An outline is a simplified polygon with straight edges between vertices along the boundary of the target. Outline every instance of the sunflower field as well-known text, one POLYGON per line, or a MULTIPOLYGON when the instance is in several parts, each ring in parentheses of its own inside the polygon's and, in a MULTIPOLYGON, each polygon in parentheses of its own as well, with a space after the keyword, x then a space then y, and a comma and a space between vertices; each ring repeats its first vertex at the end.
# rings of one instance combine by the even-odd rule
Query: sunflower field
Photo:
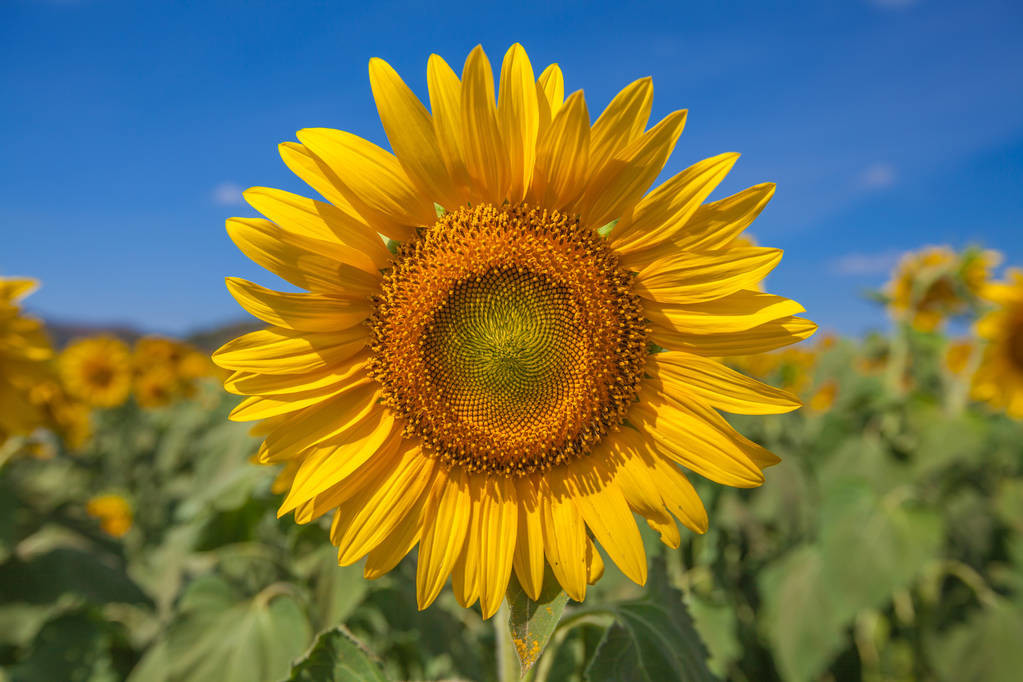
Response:
POLYGON ((40 422, 18 432, 7 408, 0 464, 0 675, 9 680, 251 681, 262 680, 514 680, 524 676, 532 680, 1014 680, 1023 663, 1023 442, 1017 402, 993 390, 989 378, 1001 343, 1009 360, 1019 353, 1019 326, 999 337, 1000 319, 1019 312, 1020 283, 986 284, 987 253, 932 250, 907 258, 885 297, 895 320, 893 333, 858 339, 824 336, 764 355, 728 359, 730 364, 801 395, 806 407, 787 416, 732 418, 739 431, 781 456, 762 487, 745 490, 717 486, 694 477, 711 519, 706 534, 684 533, 678 549, 665 548, 649 528, 642 533, 651 564, 646 586, 633 585, 610 561, 582 603, 569 600, 549 574, 539 599, 531 600, 513 579, 504 607, 488 621, 444 592, 429 609, 417 610, 415 566, 410 557, 384 576, 366 581, 361 563, 339 568, 327 523, 297 524, 276 514, 284 487, 276 470, 253 463, 261 439, 227 417, 240 399, 224 391, 204 351, 181 342, 147 337, 130 346, 112 337, 86 338, 50 354, 40 324, 20 313, 15 298, 28 287, 6 281, 5 340, 8 350, 37 341, 32 401, 40 422), (77 384, 90 378, 74 366, 93 353, 107 362, 100 369, 112 373, 102 392, 77 384), (952 338, 943 328, 949 316, 976 318, 978 334, 952 338), (994 310, 991 300, 1018 308, 994 310))

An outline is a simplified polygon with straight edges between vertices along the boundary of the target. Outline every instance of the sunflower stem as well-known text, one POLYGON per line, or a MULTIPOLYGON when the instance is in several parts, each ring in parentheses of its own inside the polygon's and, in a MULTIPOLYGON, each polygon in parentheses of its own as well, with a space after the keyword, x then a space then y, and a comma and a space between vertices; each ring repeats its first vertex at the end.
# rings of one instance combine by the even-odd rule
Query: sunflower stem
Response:
POLYGON ((501 606, 498 612, 491 619, 495 629, 495 641, 498 678, 499 682, 517 682, 520 677, 520 666, 518 658, 512 644, 512 637, 509 625, 509 614, 506 600, 501 606))

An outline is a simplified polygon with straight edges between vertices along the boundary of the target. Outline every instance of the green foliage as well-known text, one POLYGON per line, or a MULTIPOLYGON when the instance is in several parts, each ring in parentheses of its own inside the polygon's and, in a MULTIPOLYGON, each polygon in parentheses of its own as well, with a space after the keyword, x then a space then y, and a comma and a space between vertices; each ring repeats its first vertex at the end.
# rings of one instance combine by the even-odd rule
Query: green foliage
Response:
MULTIPOLYGON (((733 418, 736 428, 783 457, 758 490, 733 490, 692 476, 711 517, 706 535, 685 534, 679 550, 668 550, 641 524, 650 564, 648 585, 634 586, 610 562, 583 604, 571 603, 552 581, 533 603, 512 580, 506 609, 512 645, 527 681, 692 680, 1015 680, 1023 662, 1023 432, 1020 424, 978 406, 962 406, 962 385, 941 367, 945 338, 906 330, 896 345, 879 335, 861 343, 842 341, 816 356, 803 398, 833 380, 839 388, 833 407, 779 416, 733 418), (862 369, 866 359, 890 358, 878 371, 862 369)), ((95 436, 86 452, 41 459, 19 451, 0 465, 0 679, 172 681, 454 679, 500 681, 495 624, 457 605, 449 589, 425 612, 416 607, 414 555, 377 581, 363 579, 362 566, 340 567, 328 537, 329 518, 302 526, 275 516, 280 496, 269 492, 274 471, 250 463, 259 441, 225 417, 237 400, 210 383, 193 399, 148 412, 131 406, 95 413, 95 436), (85 510, 88 499, 108 492, 124 495, 135 509, 132 529, 122 538, 110 537, 85 510)), ((799 379, 791 367, 764 380, 799 379)))

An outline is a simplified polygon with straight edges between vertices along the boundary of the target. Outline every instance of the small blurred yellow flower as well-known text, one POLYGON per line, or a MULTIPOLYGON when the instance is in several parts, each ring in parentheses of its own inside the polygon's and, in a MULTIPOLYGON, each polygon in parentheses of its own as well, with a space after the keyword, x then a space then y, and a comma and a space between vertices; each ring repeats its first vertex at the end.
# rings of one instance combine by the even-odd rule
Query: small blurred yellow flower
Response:
POLYGON ((68 449, 72 451, 81 449, 91 436, 92 431, 90 406, 68 394, 54 373, 54 378, 37 383, 30 391, 29 400, 43 411, 47 426, 59 435, 68 449))
POLYGON ((133 511, 131 505, 123 496, 116 494, 106 494, 91 498, 86 505, 87 514, 99 520, 101 529, 108 534, 115 537, 122 537, 129 531, 133 524, 133 511))
POLYGON ((981 339, 987 341, 979 367, 973 379, 972 396, 1004 410, 1013 418, 1023 419, 1023 269, 1010 269, 1006 282, 986 285, 982 293, 983 297, 999 306, 979 320, 976 325, 977 336, 981 339))
POLYGON ((73 342, 62 352, 59 361, 60 374, 64 385, 70 394, 93 406, 110 408, 123 404, 130 394, 131 386, 131 367, 128 347, 120 340, 111 336, 97 336, 73 342))
POLYGON ((33 386, 46 379, 50 372, 49 363, 53 353, 51 345, 41 322, 22 314, 18 301, 30 293, 37 285, 35 280, 23 278, 0 278, 0 444, 12 435, 24 435, 43 425, 45 417, 41 410, 28 400, 28 394, 33 386))
POLYGON ((977 297, 990 276, 990 271, 1002 260, 998 252, 969 250, 961 255, 947 246, 931 246, 904 256, 887 287, 893 318, 907 320, 917 329, 928 332, 936 330, 947 317, 966 313, 971 299, 977 297))
POLYGON ((829 410, 833 407, 838 391, 838 383, 834 380, 828 380, 820 386, 807 403, 807 407, 811 410, 817 412, 824 412, 829 410))
POLYGON ((947 371, 954 375, 961 375, 966 371, 970 360, 976 346, 974 341, 970 339, 961 339, 949 343, 946 349, 944 357, 944 364, 947 371))
POLYGON ((181 388, 178 379, 169 367, 156 365, 137 375, 134 382, 135 401, 143 408, 154 408, 166 406, 175 400, 181 394, 181 388))

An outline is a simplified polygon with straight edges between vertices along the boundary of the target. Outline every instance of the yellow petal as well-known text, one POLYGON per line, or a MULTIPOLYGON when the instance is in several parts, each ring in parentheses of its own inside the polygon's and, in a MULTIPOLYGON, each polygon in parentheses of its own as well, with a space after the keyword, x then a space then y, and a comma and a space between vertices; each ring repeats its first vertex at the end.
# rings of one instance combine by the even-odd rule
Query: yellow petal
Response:
POLYGON ((515 550, 513 557, 513 566, 520 585, 531 599, 538 600, 543 585, 544 571, 544 562, 543 541, 539 503, 534 483, 529 480, 518 480, 516 484, 519 503, 518 528, 515 550))
POLYGON ((287 293, 270 290, 244 279, 229 277, 225 279, 228 290, 244 309, 257 318, 269 324, 298 331, 321 332, 339 331, 361 323, 369 317, 372 308, 367 297, 361 300, 321 294, 287 293))
POLYGON ((638 202, 664 167, 685 124, 686 111, 675 111, 608 160, 598 176, 590 182, 579 204, 579 212, 585 222, 596 229, 615 219, 619 219, 638 202))
POLYGON ((457 193, 457 204, 462 205, 468 198, 470 181, 463 159, 461 136, 461 83, 457 75, 439 55, 432 54, 428 61, 428 85, 433 122, 439 148, 457 193))
MULTIPOLYGON (((372 459, 387 461, 398 449, 401 444, 401 430, 395 427, 394 418, 386 410, 381 410, 342 435, 309 450, 303 458, 293 481, 290 493, 282 503, 278 511, 279 516, 286 514, 299 505, 334 488, 359 471, 361 467, 372 459)), ((361 479, 347 482, 350 489, 358 488, 372 472, 368 470, 361 473, 361 479)), ((345 495, 338 495, 334 506, 345 499, 345 495)))
POLYGON ((651 342, 666 349, 690 352, 710 357, 725 357, 749 355, 763 353, 792 344, 810 337, 817 330, 817 325, 809 320, 792 316, 787 316, 743 331, 723 333, 685 333, 673 331, 656 325, 652 327, 651 342))
POLYGON ((641 458, 641 453, 647 449, 645 445, 639 445, 638 441, 641 437, 634 429, 625 427, 607 438, 607 454, 609 465, 615 470, 615 482, 621 490, 630 508, 647 519, 648 524, 660 534, 663 542, 676 549, 679 545, 681 540, 677 526, 665 509, 662 498, 655 479, 641 458))
POLYGON ((545 551, 548 562, 556 578, 568 595, 576 601, 582 601, 585 597, 587 581, 586 534, 583 518, 569 496, 559 471, 554 469, 547 473, 546 485, 541 489, 541 517, 545 551))
POLYGON ((533 202, 559 209, 565 207, 577 198, 584 187, 587 179, 587 164, 589 140, 589 117, 582 91, 574 92, 560 109, 538 143, 536 163, 530 194, 533 202))
POLYGON ((591 173, 598 173, 605 162, 624 149, 644 132, 651 111, 653 91, 651 78, 647 77, 633 82, 618 93, 593 125, 592 129, 589 161, 591 173))
POLYGON ((587 536, 586 541, 585 559, 586 563, 587 584, 592 585, 596 583, 604 575, 604 561, 596 547, 594 542, 587 536))
POLYGON ((695 213, 700 205, 727 175, 739 157, 737 153, 726 153, 700 161, 664 182, 639 201, 630 220, 617 226, 612 245, 615 250, 625 254, 652 246, 668 238, 695 213))
POLYGON ((233 409, 229 415, 229 419, 237 422, 258 420, 295 412, 329 399, 335 399, 356 388, 373 380, 367 375, 353 377, 348 381, 325 387, 288 395, 284 397, 273 397, 255 396, 245 399, 233 409))
MULTIPOLYGON (((338 189, 342 184, 337 175, 320 159, 307 148, 297 142, 283 142, 277 146, 282 159, 289 169, 316 191, 334 206, 347 214, 358 216, 358 212, 344 194, 338 189)), ((363 221, 360 216, 358 220, 363 221)))
POLYGON ((737 487, 756 487, 763 483, 763 474, 750 457, 735 441, 707 422, 685 405, 654 391, 645 388, 640 395, 640 401, 630 412, 630 422, 647 435, 658 452, 706 478, 722 484, 737 487))
POLYGON ((345 566, 358 561, 387 537, 416 504, 432 482, 436 459, 423 454, 418 448, 409 448, 401 458, 389 475, 376 486, 366 486, 338 509, 339 521, 332 530, 331 539, 339 548, 339 564, 345 566))
POLYGON ((496 613, 505 595, 512 568, 512 559, 516 542, 518 510, 514 484, 509 478, 499 477, 486 480, 479 519, 481 562, 479 573, 481 611, 483 619, 488 619, 496 613))
POLYGON ((775 189, 775 183, 762 183, 720 200, 700 206, 692 216, 671 238, 676 248, 692 250, 713 250, 725 248, 749 226, 762 211, 773 196, 775 189))
POLYGON ((327 243, 339 243, 351 249, 344 252, 348 263, 373 273, 390 266, 391 256, 379 235, 350 206, 343 210, 331 204, 310 199, 282 190, 254 186, 243 193, 245 200, 260 213, 286 230, 327 243))
POLYGON ((754 289, 763 278, 780 262, 783 252, 779 249, 751 247, 709 252, 681 252, 656 260, 638 273, 635 279, 635 292, 641 297, 660 303, 683 304, 696 303, 724 297, 743 289, 754 289))
POLYGON ((614 483, 611 474, 591 457, 571 463, 565 467, 565 483, 571 497, 594 537, 624 574, 639 585, 645 584, 647 573, 647 565, 641 537, 625 498, 621 491, 614 483))
POLYGON ((232 340, 213 353, 212 358, 215 364, 226 369, 268 374, 301 374, 320 371, 335 366, 353 356, 368 344, 370 339, 369 330, 363 327, 354 327, 338 332, 299 332, 278 328, 250 332, 232 340))
POLYGON ((439 472, 433 495, 427 504, 423 534, 419 550, 416 580, 417 602, 420 610, 427 608, 439 595, 464 547, 469 525, 472 504, 470 497, 467 477, 463 469, 439 472))
POLYGON ((509 161, 509 180, 508 199, 512 204, 522 200, 531 182, 536 153, 539 114, 534 74, 526 52, 519 43, 514 43, 505 54, 501 72, 498 105, 498 120, 501 137, 505 144, 509 161))
POLYGON ((393 150, 405 172, 427 198, 444 206, 450 206, 455 199, 450 178, 440 149, 431 115, 390 65, 377 57, 369 61, 369 73, 372 91, 384 129, 393 150))
POLYGON ((701 534, 706 533, 708 526, 708 519, 706 511, 695 489, 684 474, 673 464, 658 457, 654 456, 647 461, 653 476, 657 478, 665 505, 672 514, 689 529, 701 534))
POLYGON ((715 360, 688 353, 670 351, 651 355, 648 360, 648 373, 663 384, 668 392, 679 390, 686 394, 693 394, 715 408, 738 414, 779 414, 789 412, 803 405, 793 394, 770 386, 733 370, 715 360))
POLYGON ((425 506, 427 495, 422 495, 414 506, 405 516, 391 534, 368 553, 364 567, 364 578, 371 580, 376 579, 390 571, 403 559, 420 540, 423 520, 423 510, 425 506))
POLYGON ((705 302, 682 305, 678 305, 644 302, 644 309, 649 320, 670 330, 686 333, 698 333, 715 334, 746 331, 765 323, 802 312, 804 308, 796 302, 786 298, 756 291, 741 290, 725 297, 705 302))
POLYGON ((437 216, 432 200, 418 192, 396 158, 381 148, 359 137, 343 131, 323 128, 302 129, 296 134, 303 145, 337 174, 339 184, 337 188, 354 207, 379 231, 393 239, 404 241, 415 236, 414 227, 432 224, 437 216))
POLYGON ((550 116, 550 121, 558 113, 564 101, 565 86, 562 72, 558 64, 550 64, 541 74, 537 81, 538 89, 538 98, 547 103, 547 110, 550 116))
POLYGON ((359 373, 365 373, 371 356, 369 350, 362 350, 335 367, 328 367, 315 372, 297 375, 286 374, 282 375, 268 375, 244 371, 234 372, 224 383, 225 390, 236 395, 267 395, 282 396, 301 393, 319 388, 336 385, 359 373))
POLYGON ((333 245, 285 231, 267 220, 255 219, 231 218, 225 222, 229 237, 244 254, 258 264, 296 286, 311 291, 342 296, 370 296, 379 289, 380 273, 371 273, 349 264, 337 250, 352 250, 339 244, 333 245), (332 251, 340 258, 331 258, 332 251))
POLYGON ((467 171, 473 183, 477 198, 499 204, 504 200, 509 176, 507 155, 499 130, 495 100, 492 67, 480 45, 472 50, 465 63, 462 76, 461 103, 461 146, 467 171))
POLYGON ((465 544, 452 572, 452 589, 459 604, 464 607, 469 607, 479 599, 479 571, 481 558, 480 551, 480 524, 474 521, 480 517, 482 502, 482 489, 480 477, 473 477, 469 476, 470 512, 469 529, 466 535, 465 544))
POLYGON ((268 434, 265 443, 267 451, 266 461, 278 461, 299 455, 306 449, 329 439, 341 436, 374 413, 385 410, 376 403, 379 398, 379 386, 374 383, 367 383, 359 386, 345 395, 343 400, 326 400, 296 414, 281 426, 268 434))

